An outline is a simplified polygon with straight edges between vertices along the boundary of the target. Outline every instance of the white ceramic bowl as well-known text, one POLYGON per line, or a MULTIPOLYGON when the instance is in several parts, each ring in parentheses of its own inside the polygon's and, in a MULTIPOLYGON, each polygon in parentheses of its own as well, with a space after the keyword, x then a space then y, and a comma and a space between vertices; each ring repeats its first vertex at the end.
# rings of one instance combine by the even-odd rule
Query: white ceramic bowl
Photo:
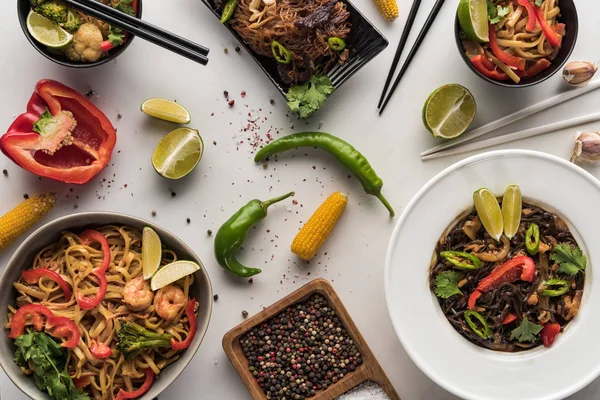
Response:
POLYGON ((415 195, 400 217, 391 239, 386 260, 385 287, 389 314, 396 332, 406 351, 421 370, 442 387, 460 397, 475 400, 546 400, 561 399, 578 391, 600 375, 600 281, 595 279, 593 270, 600 257, 600 244, 597 240, 600 215, 594 212, 600 201, 600 182, 584 170, 560 158, 540 152, 520 150, 504 150, 486 153, 468 158, 448 168, 436 176, 415 195), (429 290, 428 273, 431 258, 437 241, 448 225, 462 212, 472 206, 472 193, 482 187, 488 188, 497 195, 501 195, 509 184, 519 184, 525 200, 534 201, 563 217, 570 226, 580 246, 588 256, 583 300, 579 314, 566 328, 550 349, 541 347, 520 353, 505 353, 488 350, 467 341, 452 327, 443 314, 437 300, 429 290))

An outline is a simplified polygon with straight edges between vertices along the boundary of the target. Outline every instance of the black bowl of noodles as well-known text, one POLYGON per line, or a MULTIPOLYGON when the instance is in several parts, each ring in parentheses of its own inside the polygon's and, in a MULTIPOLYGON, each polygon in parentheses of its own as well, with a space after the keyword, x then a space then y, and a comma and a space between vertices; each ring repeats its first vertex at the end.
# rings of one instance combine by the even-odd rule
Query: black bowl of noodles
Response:
POLYGON ((510 14, 498 23, 503 27, 497 29, 497 39, 501 49, 507 52, 525 60, 525 70, 521 71, 514 67, 507 66, 518 75, 518 82, 512 79, 494 62, 493 58, 498 59, 487 43, 477 43, 466 38, 457 13, 455 21, 454 31, 457 48, 465 64, 478 76, 486 81, 499 86, 514 88, 533 86, 550 78, 566 63, 575 47, 578 35, 578 16, 574 0, 544 0, 542 8, 552 9, 549 20, 554 30, 562 35, 559 47, 552 47, 542 31, 538 21, 534 32, 529 32, 523 26, 527 19, 527 14, 524 8, 520 5, 515 6, 512 1, 509 5, 510 14), (537 47, 532 48, 520 48, 503 46, 516 37, 525 47, 537 40, 545 41, 541 53, 537 47), (476 63, 473 58, 479 56, 483 47, 484 53, 476 63), (512 28, 505 25, 512 19, 515 24, 512 28), (526 37, 535 36, 531 39, 526 37))
MULTIPOLYGON (((187 287, 189 298, 195 297, 198 304, 197 313, 197 330, 189 346, 174 357, 160 370, 149 389, 137 399, 144 400, 151 400, 165 390, 182 372, 196 353, 206 333, 211 315, 213 299, 212 288, 208 274, 200 260, 188 246, 174 235, 153 223, 128 215, 106 212, 86 212, 59 218, 44 225, 28 237, 18 248, 8 262, 0 277, 0 286, 3 290, 3 296, 0 296, 0 320, 3 327, 8 320, 8 306, 15 307, 19 293, 13 284, 19 280, 23 270, 31 268, 39 252, 55 249, 47 246, 55 243, 68 232, 79 235, 86 229, 97 229, 110 238, 110 232, 121 229, 128 234, 122 236, 131 236, 130 248, 134 250, 134 242, 144 227, 149 226, 159 235, 163 246, 163 259, 165 254, 176 255, 177 259, 194 261, 202 267, 193 274, 193 283, 187 287)), ((33 377, 25 374, 13 360, 16 351, 15 340, 8 337, 10 329, 3 329, 0 339, 0 365, 15 385, 29 397, 38 399, 43 397, 42 391, 37 388, 33 377)), ((111 253, 114 262, 120 251, 114 241, 110 241, 111 253)), ((138 378, 129 378, 134 389, 139 388, 144 380, 143 376, 138 378)), ((133 370, 127 373, 136 373, 138 361, 136 357, 131 361, 124 361, 121 365, 131 363, 133 370)), ((154 348, 145 354, 152 356, 152 361, 158 365, 159 357, 154 348)), ((114 341, 110 341, 112 352, 110 360, 124 355, 115 351, 114 341)), ((109 288, 106 298, 113 294, 110 285, 116 285, 115 281, 109 279, 109 288)), ((88 340, 86 335, 82 335, 78 346, 74 350, 80 349, 82 343, 88 340)), ((125 373, 122 369, 122 374, 116 373, 115 381, 119 378, 125 380, 125 373)), ((129 257, 123 257, 126 266, 131 269, 129 257)), ((126 323, 117 314, 114 319, 120 321, 121 327, 126 323)), ((78 329, 84 329, 85 322, 78 323, 78 329)), ((116 267, 110 267, 111 274, 116 267)), ((71 366, 69 362, 67 371, 71 366)))

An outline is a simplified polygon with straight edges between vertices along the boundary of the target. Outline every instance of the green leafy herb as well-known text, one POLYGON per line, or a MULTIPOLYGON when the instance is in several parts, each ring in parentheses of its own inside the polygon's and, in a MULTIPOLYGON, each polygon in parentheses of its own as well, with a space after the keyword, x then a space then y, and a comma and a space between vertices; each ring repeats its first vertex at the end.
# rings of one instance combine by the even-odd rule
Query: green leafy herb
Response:
POLYGON ((108 38, 114 47, 118 46, 122 44, 123 44, 125 36, 122 29, 119 28, 112 25, 111 25, 109 29, 109 33, 108 38))
POLYGON ((491 24, 497 24, 503 18, 510 13, 510 8, 507 6, 503 6, 496 4, 496 0, 487 0, 488 18, 491 24))
POLYGON ((133 0, 120 0, 115 7, 117 9, 122 12, 130 15, 135 16, 136 14, 135 10, 133 8, 133 0))
POLYGON ((537 7, 541 7, 543 4, 544 0, 536 0, 535 3, 537 7))
POLYGON ((293 111, 298 113, 301 119, 307 118, 324 105, 328 96, 333 93, 335 89, 332 84, 331 80, 326 75, 320 75, 314 74, 308 82, 302 84, 298 84, 291 87, 286 95, 288 107, 293 111))
POLYGON ((439 297, 445 299, 457 294, 462 294, 462 291, 458 288, 459 273, 455 271, 446 271, 437 275, 435 281, 436 285, 435 290, 435 294, 439 297))
POLYGON ((550 258, 558 264, 558 271, 570 275, 575 275, 580 271, 584 271, 586 266, 587 260, 580 248, 571 245, 567 243, 562 243, 560 244, 556 245, 550 258))
POLYGON ((535 342, 537 339, 536 334, 537 336, 544 326, 530 322, 526 317, 520 325, 511 332, 510 340, 518 339, 517 340, 522 343, 525 342, 535 342))
POLYGON ((14 360, 17 365, 28 368, 33 370, 33 376, 37 387, 41 390, 47 392, 51 400, 89 400, 89 396, 80 389, 76 388, 66 369, 67 352, 58 343, 45 333, 28 331, 29 332, 18 337, 15 341, 16 350, 14 360))

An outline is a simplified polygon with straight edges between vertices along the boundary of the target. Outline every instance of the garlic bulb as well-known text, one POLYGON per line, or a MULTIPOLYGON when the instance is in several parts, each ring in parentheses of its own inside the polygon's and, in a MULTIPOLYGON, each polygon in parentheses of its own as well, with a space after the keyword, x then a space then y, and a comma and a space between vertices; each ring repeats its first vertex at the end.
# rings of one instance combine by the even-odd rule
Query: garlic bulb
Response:
POLYGON ((571 160, 572 163, 587 162, 592 163, 600 160, 600 132, 582 132, 576 140, 573 153, 571 160))
POLYGON ((563 77, 568 84, 574 86, 583 86, 587 84, 592 79, 598 68, 594 63, 581 61, 574 61, 567 64, 563 71, 563 77))

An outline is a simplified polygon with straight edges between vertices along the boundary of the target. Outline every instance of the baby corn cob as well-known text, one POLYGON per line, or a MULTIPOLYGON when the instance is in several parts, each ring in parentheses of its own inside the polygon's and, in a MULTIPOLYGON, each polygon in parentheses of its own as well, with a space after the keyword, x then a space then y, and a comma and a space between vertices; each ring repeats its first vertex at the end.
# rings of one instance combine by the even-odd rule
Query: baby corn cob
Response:
POLYGON ((302 228, 295 238, 291 246, 291 251, 303 259, 307 261, 314 257, 329 235, 347 205, 348 199, 347 195, 339 192, 335 192, 319 207, 302 228))
POLYGON ((374 0, 376 6, 384 18, 389 21, 394 21, 399 15, 399 9, 396 0, 374 0))
POLYGON ((7 247, 21 235, 29 229, 53 208, 56 198, 55 193, 42 193, 24 201, 6 214, 0 217, 0 252, 7 247))

